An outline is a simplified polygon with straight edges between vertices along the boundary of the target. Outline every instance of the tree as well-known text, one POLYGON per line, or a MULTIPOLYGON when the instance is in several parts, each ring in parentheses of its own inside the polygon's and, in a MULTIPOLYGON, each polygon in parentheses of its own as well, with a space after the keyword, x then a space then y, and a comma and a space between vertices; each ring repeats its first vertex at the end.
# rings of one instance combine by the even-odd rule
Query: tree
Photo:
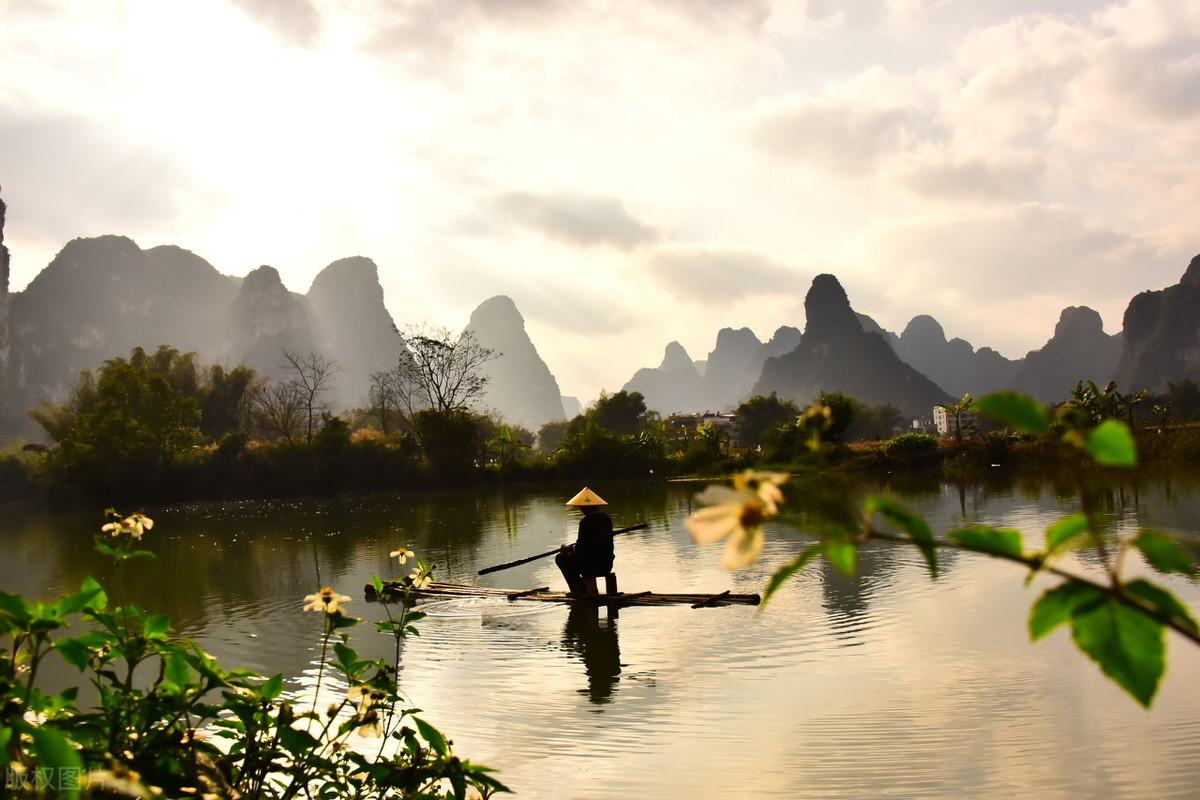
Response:
POLYGON ((268 436, 282 438, 291 443, 305 425, 305 401, 298 387, 290 381, 270 383, 256 394, 254 409, 254 421, 259 430, 268 436))
POLYGON ((162 347, 149 357, 142 348, 134 348, 129 358, 107 359, 94 376, 85 371, 65 404, 57 406, 49 404, 30 414, 58 444, 52 458, 72 478, 88 486, 114 491, 140 483, 152 486, 176 455, 203 440, 200 430, 201 412, 196 396, 187 394, 185 387, 197 392, 196 382, 187 380, 189 370, 194 374, 194 359, 190 354, 182 355, 172 348, 162 347))
POLYGON ((386 435, 392 431, 400 414, 400 387, 396 370, 388 370, 371 373, 368 394, 369 413, 378 421, 382 433, 386 435))
POLYGON ((394 370, 395 395, 400 408, 410 421, 422 410, 428 409, 440 414, 466 411, 472 403, 483 396, 488 379, 483 373, 484 365, 499 356, 496 352, 480 344, 470 330, 455 339, 448 329, 411 328, 404 335, 406 350, 394 370))
POLYGON ((613 433, 629 435, 639 433, 648 422, 649 416, 643 395, 638 392, 628 392, 623 390, 610 395, 602 392, 595 404, 588 412, 588 416, 597 424, 613 433))
POLYGON ((546 422, 538 431, 537 440, 538 449, 547 454, 557 451, 562 445, 566 437, 570 423, 565 420, 546 422))
POLYGON ((774 391, 767 396, 757 395, 740 404, 734 412, 734 426, 738 441, 745 447, 757 447, 763 445, 765 434, 771 429, 785 422, 797 419, 801 410, 790 400, 781 400, 774 391))
POLYGON ((520 426, 500 424, 490 442, 492 449, 496 454, 499 463, 502 469, 506 469, 515 463, 521 451, 530 449, 533 443, 533 434, 520 426))
POLYGON ((245 430, 248 426, 255 404, 255 400, 260 388, 255 371, 243 365, 226 371, 223 367, 215 365, 210 367, 200 401, 202 418, 201 429, 207 438, 216 439, 227 433, 245 430))
POLYGON ((306 443, 311 444, 320 416, 329 410, 324 404, 323 397, 332 388, 333 377, 339 369, 335 360, 315 351, 301 353, 285 349, 281 351, 285 360, 283 367, 289 374, 289 382, 302 400, 304 412, 306 443))

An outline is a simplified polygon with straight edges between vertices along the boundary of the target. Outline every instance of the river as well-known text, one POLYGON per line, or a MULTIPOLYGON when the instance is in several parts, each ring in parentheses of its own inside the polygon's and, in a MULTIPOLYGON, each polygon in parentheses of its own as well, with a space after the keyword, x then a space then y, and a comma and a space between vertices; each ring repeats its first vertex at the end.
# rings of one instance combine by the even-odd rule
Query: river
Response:
MULTIPOLYGON (((1137 705, 1075 650, 1065 629, 1032 644, 1025 628, 1029 606, 1051 579, 1037 578, 1029 587, 1016 567, 968 554, 947 554, 942 575, 933 582, 914 548, 876 543, 861 550, 859 576, 848 580, 821 562, 787 585, 767 608, 626 608, 617 617, 545 604, 446 600, 428 605, 420 636, 404 642, 401 688, 452 739, 459 754, 489 765, 524 798, 640 798, 1195 797, 1200 780, 1200 649, 1170 634, 1167 674, 1150 712, 1137 705)), ((362 594, 372 575, 396 576, 387 552, 405 544, 436 565, 439 579, 518 588, 563 585, 550 558, 477 580, 476 569, 550 548, 572 537, 576 520, 562 504, 578 485, 330 500, 228 503, 147 509, 158 522, 146 541, 159 560, 130 563, 122 577, 90 547, 100 514, 86 510, 10 511, 1 537, 7 589, 45 598, 73 589, 90 573, 171 620, 227 665, 284 673, 296 694, 312 690, 320 644, 320 620, 301 611, 302 597, 325 583, 354 598, 348 611, 371 620, 384 617, 362 594)), ((1068 490, 1039 480, 953 484, 900 478, 884 485, 826 480, 794 483, 788 504, 803 515, 797 526, 770 525, 763 557, 753 568, 732 575, 718 567, 720 545, 698 548, 682 528, 699 485, 656 482, 597 484, 618 526, 646 520, 652 529, 617 539, 617 571, 623 591, 754 592, 808 540, 803 531, 847 515, 864 493, 888 490, 923 512, 939 532, 964 520, 1020 528, 1035 546, 1048 523, 1077 507, 1068 490)), ((1115 530, 1128 534, 1144 524, 1175 530, 1193 553, 1200 552, 1200 479, 1158 477, 1121 487, 1109 497, 1108 512, 1115 530)), ((354 629, 354 645, 366 656, 391 658, 392 640, 364 625, 354 629)), ((1154 576, 1200 610, 1200 587, 1187 579, 1154 576)), ((1132 558, 1130 574, 1148 570, 1132 558)))

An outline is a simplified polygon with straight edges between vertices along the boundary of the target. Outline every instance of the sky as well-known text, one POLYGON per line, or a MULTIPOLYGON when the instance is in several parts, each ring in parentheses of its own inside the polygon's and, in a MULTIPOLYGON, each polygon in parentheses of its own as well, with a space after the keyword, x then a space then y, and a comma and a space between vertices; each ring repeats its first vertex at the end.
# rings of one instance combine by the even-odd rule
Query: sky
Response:
POLYGON ((363 254, 378 262, 389 310, 398 323, 463 327, 473 307, 496 293, 512 296, 563 392, 586 400, 621 387, 638 367, 657 365, 672 339, 703 360, 721 327, 751 327, 764 341, 780 325, 804 326, 803 297, 814 274, 833 272, 844 284, 856 309, 899 332, 916 313, 932 313, 950 334, 1016 357, 1044 344, 1065 305, 1091 305, 1114 333, 1131 296, 1177 282, 1200 243, 1200 0, 853 0, 660 0, 625 3, 576 0, 223 0, 189 3, 129 0, 0 0, 0 167, 14 290, 22 289, 72 237, 124 233, 144 247, 177 243, 234 276, 270 263, 293 291, 305 292, 318 270, 338 258, 363 254))

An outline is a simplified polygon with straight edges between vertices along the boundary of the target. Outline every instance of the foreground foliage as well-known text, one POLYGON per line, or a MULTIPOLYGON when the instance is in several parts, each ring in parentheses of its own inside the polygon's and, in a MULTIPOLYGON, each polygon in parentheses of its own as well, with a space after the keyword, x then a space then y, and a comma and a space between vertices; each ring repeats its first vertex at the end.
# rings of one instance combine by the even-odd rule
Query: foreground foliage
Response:
MULTIPOLYGON (((1079 510, 1048 527, 1042 547, 1028 550, 1021 531, 977 525, 955 528, 938 537, 922 517, 890 497, 870 497, 864 502, 858 526, 831 527, 818 533, 818 538, 773 575, 764 591, 764 606, 785 583, 821 556, 846 575, 854 575, 860 546, 874 539, 912 545, 920 549, 932 577, 938 577, 938 550, 945 548, 974 552, 1012 562, 1027 569, 1030 578, 1042 572, 1062 578, 1060 583, 1044 591, 1032 606, 1027 626, 1034 641, 1065 625, 1078 649, 1141 705, 1150 707, 1166 668, 1166 629, 1200 646, 1200 627, 1189 610, 1166 588, 1143 578, 1126 579, 1123 568, 1129 554, 1135 551, 1158 572, 1197 576, 1197 565, 1164 532, 1143 529, 1133 537, 1120 537, 1107 527, 1087 477, 1098 468, 1127 469, 1137 465, 1137 448, 1127 423, 1091 413, 1074 403, 1048 410, 1032 398, 1008 391, 981 397, 969 407, 1020 434, 1057 439, 1074 451, 1079 510), (1102 577, 1092 577, 1060 566, 1068 552, 1087 549, 1102 568, 1102 577)), ((751 563, 762 550, 762 523, 771 517, 789 518, 781 512, 783 475, 748 471, 735 477, 733 488, 712 486, 697 498, 709 506, 694 513, 686 525, 700 544, 728 539, 722 564, 735 569, 751 563)), ((904 447, 920 449, 929 446, 914 437, 904 447)))
MULTIPOLYGON (((0 592, 0 633, 11 638, 11 649, 0 650, 0 761, 12 796, 272 798, 315 797, 465 798, 469 789, 485 798, 505 789, 486 769, 455 756, 447 737, 426 721, 402 694, 397 680, 401 639, 418 633, 415 624, 423 616, 406 603, 375 625, 378 631, 396 638, 395 662, 362 659, 350 645, 347 631, 361 621, 346 614, 343 605, 351 600, 327 587, 304 599, 320 619, 322 648, 316 691, 311 699, 285 696, 283 675, 266 677, 244 669, 226 669, 194 642, 172 634, 169 620, 130 603, 116 602, 90 577, 77 592, 50 603, 0 592), (96 695, 96 707, 79 707, 79 686, 49 694, 38 683, 40 669, 49 658, 60 658, 79 672, 81 685, 90 685, 96 695), (328 672, 349 688, 339 702, 318 708, 319 689, 328 672), (380 744, 367 750, 347 747, 354 735, 380 738, 380 744)), ((114 516, 97 539, 97 548, 121 564, 153 556, 138 547, 154 522, 140 515, 114 516)), ((419 561, 407 581, 411 587, 429 580, 431 569, 419 561)), ((393 553, 402 563, 414 554, 403 548, 393 553)))

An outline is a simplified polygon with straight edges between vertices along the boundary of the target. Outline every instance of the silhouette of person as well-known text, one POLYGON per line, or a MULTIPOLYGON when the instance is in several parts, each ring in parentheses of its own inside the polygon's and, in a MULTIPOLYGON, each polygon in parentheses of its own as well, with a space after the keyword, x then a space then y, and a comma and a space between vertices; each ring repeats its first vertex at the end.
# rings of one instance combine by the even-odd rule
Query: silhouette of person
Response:
POLYGON ((563 633, 562 641, 564 648, 580 657, 583 662, 588 681, 587 695, 593 704, 603 704, 609 702, 619 680, 621 669, 616 617, 611 615, 603 619, 598 617, 596 607, 592 605, 571 605, 563 633))
POLYGON ((585 487, 568 502, 567 506, 579 509, 584 514, 579 524, 576 543, 563 545, 555 560, 568 585, 570 593, 577 596, 584 593, 584 577, 601 577, 611 573, 614 559, 613 524, 608 515, 601 509, 608 504, 590 488, 585 487))

